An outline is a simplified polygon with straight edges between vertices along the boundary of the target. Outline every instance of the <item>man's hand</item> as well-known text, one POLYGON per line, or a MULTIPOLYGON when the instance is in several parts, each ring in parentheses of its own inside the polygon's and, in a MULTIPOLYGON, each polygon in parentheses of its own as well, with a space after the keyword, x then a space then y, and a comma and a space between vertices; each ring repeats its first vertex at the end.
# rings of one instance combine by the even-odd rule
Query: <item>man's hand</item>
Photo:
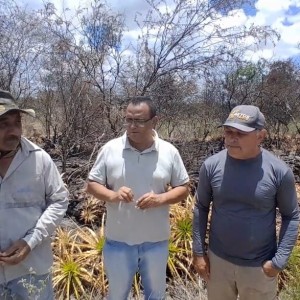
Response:
POLYGON ((157 207, 161 205, 161 195, 156 194, 152 192, 148 193, 147 193, 140 197, 137 202, 136 207, 140 209, 144 209, 157 207))
POLYGON ((209 280, 210 274, 210 264, 209 259, 207 255, 199 256, 195 254, 193 256, 193 262, 192 262, 195 269, 202 279, 203 279, 207 282, 209 280))
POLYGON ((269 277, 273 277, 277 276, 280 271, 278 269, 274 268, 274 267, 271 260, 269 260, 264 262, 262 267, 265 274, 269 277))
POLYGON ((111 202, 117 202, 122 201, 128 203, 133 201, 134 196, 133 191, 129 188, 125 186, 123 186, 116 192, 114 192, 114 196, 112 197, 111 202))
POLYGON ((28 244, 23 240, 19 240, 15 242, 5 251, 0 253, 0 263, 2 264, 15 265, 19 263, 25 259, 30 252, 31 250, 28 244))

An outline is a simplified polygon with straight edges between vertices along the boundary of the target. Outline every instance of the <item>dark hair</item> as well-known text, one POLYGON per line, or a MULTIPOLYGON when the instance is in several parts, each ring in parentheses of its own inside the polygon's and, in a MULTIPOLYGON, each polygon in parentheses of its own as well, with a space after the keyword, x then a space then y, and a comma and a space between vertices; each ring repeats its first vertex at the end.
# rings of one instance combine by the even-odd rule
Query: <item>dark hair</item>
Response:
POLYGON ((148 96, 134 96, 136 97, 132 97, 128 98, 128 105, 131 104, 135 106, 139 105, 143 103, 144 103, 149 107, 150 117, 151 118, 155 117, 157 113, 157 110, 155 105, 151 98, 148 96))

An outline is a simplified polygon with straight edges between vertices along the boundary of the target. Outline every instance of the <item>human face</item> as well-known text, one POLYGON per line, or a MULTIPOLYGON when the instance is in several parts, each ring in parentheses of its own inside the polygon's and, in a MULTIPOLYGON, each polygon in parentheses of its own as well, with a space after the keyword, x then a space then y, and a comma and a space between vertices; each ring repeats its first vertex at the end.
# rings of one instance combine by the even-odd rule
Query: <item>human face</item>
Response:
POLYGON ((14 112, 10 112, 3 114, 0 118, 0 150, 3 151, 8 151, 15 150, 19 144, 20 142, 22 131, 21 114, 17 111, 12 111, 14 112))
POLYGON ((256 157, 260 152, 260 145, 265 135, 265 131, 255 130, 251 132, 244 132, 240 130, 228 126, 224 126, 225 145, 227 149, 230 156, 237 159, 247 159, 256 157))
POLYGON ((145 103, 142 103, 138 105, 129 104, 126 110, 125 119, 125 124, 128 138, 130 142, 135 148, 139 150, 143 150, 151 146, 153 142, 153 134, 152 130, 154 129, 157 122, 157 117, 151 118, 149 106, 145 103))

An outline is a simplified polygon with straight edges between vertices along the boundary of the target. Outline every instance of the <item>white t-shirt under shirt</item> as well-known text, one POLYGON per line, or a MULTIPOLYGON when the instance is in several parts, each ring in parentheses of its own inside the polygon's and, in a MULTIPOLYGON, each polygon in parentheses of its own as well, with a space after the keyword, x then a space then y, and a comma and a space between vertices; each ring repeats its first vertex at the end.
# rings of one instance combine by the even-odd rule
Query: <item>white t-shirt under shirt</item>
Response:
POLYGON ((168 239, 170 234, 169 217, 169 205, 146 209, 143 210, 135 207, 138 199, 146 193, 151 192, 158 194, 166 192, 169 186, 176 187, 184 184, 189 181, 188 175, 178 151, 173 145, 159 138, 155 132, 155 141, 151 147, 141 152, 132 147, 128 141, 126 133, 122 136, 112 140, 105 144, 101 149, 94 165, 89 175, 89 180, 95 181, 103 185, 112 190, 117 191, 120 187, 125 186, 131 188, 134 194, 134 199, 133 203, 118 202, 119 203, 106 203, 107 210, 106 233, 106 237, 112 240, 124 242, 130 245, 139 244, 146 242, 156 242, 168 239))

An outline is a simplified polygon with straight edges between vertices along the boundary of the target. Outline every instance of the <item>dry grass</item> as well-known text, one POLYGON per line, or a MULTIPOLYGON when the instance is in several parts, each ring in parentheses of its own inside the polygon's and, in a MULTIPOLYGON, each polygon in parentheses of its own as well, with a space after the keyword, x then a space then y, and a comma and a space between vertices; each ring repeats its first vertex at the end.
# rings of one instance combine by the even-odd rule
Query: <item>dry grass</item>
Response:
MULTIPOLYGON (((65 229, 59 228, 53 244, 55 261, 53 268, 53 280, 56 291, 57 299, 61 299, 65 300, 72 299, 103 299, 107 292, 108 283, 105 274, 103 264, 102 250, 104 242, 104 220, 103 207, 99 205, 95 199, 91 198, 84 207, 81 217, 89 225, 81 227, 75 224, 75 228, 71 229, 65 229), (101 226, 94 230, 90 229, 97 226, 93 223, 99 220, 99 215, 102 216, 101 226)), ((181 299, 192 300, 196 299, 201 300, 207 299, 206 292, 199 279, 191 267, 192 247, 192 214, 194 203, 194 198, 190 195, 183 203, 177 204, 172 206, 170 211, 171 229, 171 235, 169 245, 170 252, 167 269, 168 279, 167 300, 177 300, 181 299)), ((300 299, 300 241, 298 241, 298 246, 295 248, 287 269, 282 273, 280 278, 281 286, 281 299, 286 300, 296 300, 300 299)), ((130 298, 137 300, 142 299, 142 292, 140 284, 140 278, 136 276, 130 298)), ((296 186, 298 198, 300 198, 300 185, 296 186)))
POLYGON ((296 185, 296 189, 298 201, 300 204, 300 185, 298 182, 296 185))
MULTIPOLYGON (((58 228, 53 245, 55 261, 53 267, 53 278, 54 286, 57 292, 57 299, 102 299, 107 292, 107 281, 104 270, 103 263, 102 251, 104 243, 104 218, 103 209, 95 198, 89 198, 83 208, 80 218, 88 225, 81 227, 75 224, 75 228, 71 229, 58 228), (90 229, 96 227, 95 223, 99 218, 102 214, 102 224, 97 230, 90 229)), ((191 268, 192 244, 191 245, 192 233, 192 210, 194 203, 193 197, 189 196, 184 203, 173 205, 170 212, 171 228, 171 235, 169 243, 169 247, 170 253, 167 266, 168 281, 170 282, 169 293, 169 299, 177 299, 178 292, 173 290, 180 287, 181 293, 185 297, 179 299, 187 299, 188 285, 197 286, 197 277, 191 268), (172 284, 176 281, 176 285, 172 284)), ((142 293, 139 276, 136 275, 132 291, 132 299, 139 299, 142 295, 142 293)))
POLYGON ((297 244, 295 247, 289 260, 288 266, 282 274, 284 280, 284 284, 282 289, 280 293, 280 299, 283 300, 299 300, 300 298, 300 240, 299 238, 297 244))

